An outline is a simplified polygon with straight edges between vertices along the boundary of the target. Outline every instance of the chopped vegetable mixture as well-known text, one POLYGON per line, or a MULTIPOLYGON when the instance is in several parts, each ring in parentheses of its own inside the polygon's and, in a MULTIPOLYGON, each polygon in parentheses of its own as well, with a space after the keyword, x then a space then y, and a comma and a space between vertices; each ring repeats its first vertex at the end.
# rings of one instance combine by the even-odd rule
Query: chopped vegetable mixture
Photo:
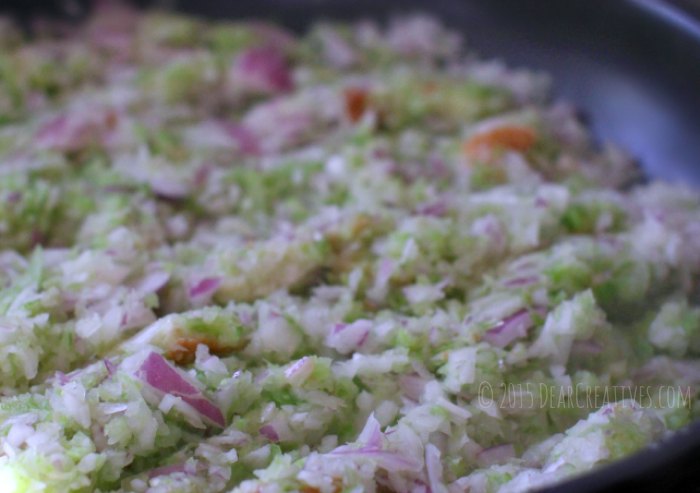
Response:
POLYGON ((138 12, 107 2, 81 27, 42 23, 29 40, 8 21, 0 20, 0 490, 11 493, 122 492, 182 493, 519 492, 550 485, 628 455, 690 423, 700 412, 700 194, 683 186, 641 181, 634 163, 616 147, 596 145, 570 105, 549 99, 547 76, 476 58, 456 34, 428 16, 404 16, 387 23, 317 24, 301 37, 274 25, 252 21, 209 21, 160 12, 138 12))

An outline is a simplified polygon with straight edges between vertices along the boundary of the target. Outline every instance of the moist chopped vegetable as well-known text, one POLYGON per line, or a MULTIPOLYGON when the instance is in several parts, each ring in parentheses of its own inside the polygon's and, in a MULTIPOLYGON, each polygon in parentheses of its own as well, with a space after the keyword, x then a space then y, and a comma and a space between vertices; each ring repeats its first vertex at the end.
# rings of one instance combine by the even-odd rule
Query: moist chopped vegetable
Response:
POLYGON ((0 19, 0 483, 7 492, 244 493, 379 491, 451 493, 528 491, 559 482, 631 454, 673 433, 697 418, 700 371, 700 195, 686 187, 658 182, 640 183, 634 163, 616 147, 597 147, 569 104, 549 100, 545 74, 514 70, 466 52, 459 35, 427 16, 398 17, 385 26, 369 21, 347 24, 318 23, 301 37, 259 21, 206 21, 163 12, 139 12, 105 1, 82 27, 68 30, 49 25, 29 41, 8 20, 0 19))

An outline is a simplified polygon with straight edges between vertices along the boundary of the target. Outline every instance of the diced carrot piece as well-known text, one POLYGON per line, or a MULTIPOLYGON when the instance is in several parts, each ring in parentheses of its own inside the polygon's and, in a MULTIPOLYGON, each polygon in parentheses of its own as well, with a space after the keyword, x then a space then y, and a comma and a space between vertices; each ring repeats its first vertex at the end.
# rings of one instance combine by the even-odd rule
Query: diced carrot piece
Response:
POLYGON ((226 355, 238 349, 240 349, 246 344, 242 344, 241 347, 235 347, 223 346, 214 340, 203 338, 196 338, 190 337, 177 340, 176 348, 166 353, 166 358, 178 364, 191 364, 195 359, 196 350, 199 344, 203 344, 207 346, 212 354, 220 356, 226 355))
MULTIPOLYGON (((316 487, 305 484, 301 486, 299 491, 302 493, 320 493, 320 490, 316 487)), ((342 489, 342 481, 338 478, 333 478, 333 488, 334 486, 333 493, 339 493, 342 489)))
POLYGON ((303 485, 300 490, 301 493, 320 493, 320 491, 318 488, 307 485, 303 485))
POLYGON ((423 86, 423 91, 425 95, 431 94, 437 91, 438 90, 438 86, 437 82, 433 81, 429 81, 431 82, 426 82, 423 86))
POLYGON ((535 143, 537 139, 537 135, 533 129, 525 126, 508 125, 477 133, 464 143, 464 152, 469 156, 482 156, 489 153, 494 150, 503 149, 524 152, 528 151, 535 143))
POLYGON ((369 94, 366 89, 354 87, 345 88, 344 94, 345 108, 345 112, 352 123, 356 122, 360 119, 367 109, 369 102, 369 94))
POLYGON ((105 123, 108 130, 113 130, 117 127, 118 121, 118 116, 116 111, 112 110, 111 110, 106 113, 105 118, 105 123))

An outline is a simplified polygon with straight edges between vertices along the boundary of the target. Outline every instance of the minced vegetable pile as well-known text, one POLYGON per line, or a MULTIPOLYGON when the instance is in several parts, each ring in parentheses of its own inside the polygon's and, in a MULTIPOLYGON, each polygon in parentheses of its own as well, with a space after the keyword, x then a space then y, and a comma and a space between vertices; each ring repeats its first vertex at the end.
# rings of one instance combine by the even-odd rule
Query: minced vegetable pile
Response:
POLYGON ((696 387, 700 381, 700 198, 689 188, 641 180, 632 160, 612 146, 596 146, 570 106, 548 99, 548 77, 476 58, 456 34, 427 16, 406 16, 387 23, 316 24, 302 38, 265 22, 207 21, 158 12, 140 13, 106 2, 80 27, 38 22, 29 40, 5 20, 0 21, 0 488, 5 493, 128 492, 338 493, 343 492, 517 492, 556 483, 633 453, 693 421, 699 410, 696 387))

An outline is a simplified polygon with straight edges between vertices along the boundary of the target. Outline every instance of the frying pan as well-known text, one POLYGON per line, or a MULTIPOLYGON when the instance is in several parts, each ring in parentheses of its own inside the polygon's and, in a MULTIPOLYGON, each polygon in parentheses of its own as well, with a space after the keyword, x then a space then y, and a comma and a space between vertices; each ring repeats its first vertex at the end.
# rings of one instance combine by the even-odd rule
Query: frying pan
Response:
MULTIPOLYGON (((176 0, 167 3, 168 7, 192 14, 216 18, 267 18, 299 31, 317 19, 349 20, 370 17, 382 19, 394 13, 421 11, 430 12, 463 33, 471 46, 484 56, 501 58, 512 65, 545 70, 552 75, 554 97, 574 102, 588 121, 597 140, 616 142, 635 156, 649 177, 700 186, 700 11, 700 0, 404 0, 176 0)), ((545 491, 558 493, 611 492, 629 488, 638 491, 700 491, 700 421, 663 442, 625 459, 545 491)), ((0 6, 26 21, 37 15, 84 15, 88 1, 80 0, 56 2, 17 0, 5 0, 0 6)), ((136 1, 140 5, 149 5, 149 1, 136 1)))

